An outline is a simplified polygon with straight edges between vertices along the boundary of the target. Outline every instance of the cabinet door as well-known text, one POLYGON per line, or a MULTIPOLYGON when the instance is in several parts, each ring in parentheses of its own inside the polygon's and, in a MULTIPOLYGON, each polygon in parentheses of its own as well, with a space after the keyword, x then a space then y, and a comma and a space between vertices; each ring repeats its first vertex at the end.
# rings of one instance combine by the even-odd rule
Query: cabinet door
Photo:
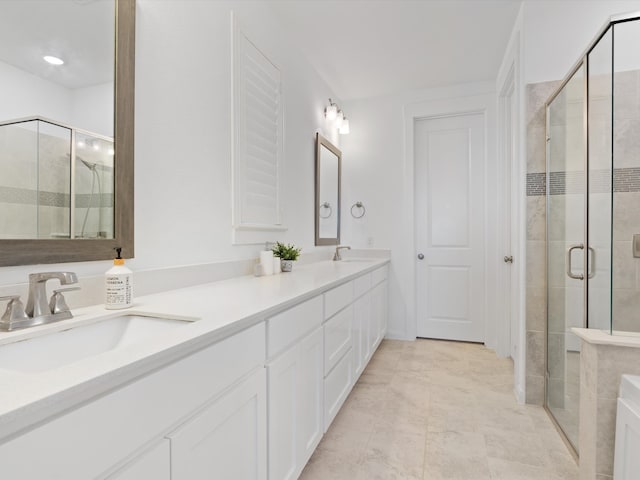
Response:
POLYGON ((269 479, 274 480, 285 480, 297 478, 319 442, 323 433, 322 417, 323 413, 323 331, 320 326, 313 332, 268 365, 268 388, 269 392, 268 409, 269 435, 269 479))
POLYGON ((354 369, 353 382, 357 381, 365 366, 369 355, 369 337, 370 293, 368 292, 354 303, 353 339, 353 361, 354 369))
POLYGON ((298 446, 296 479, 304 467, 322 438, 323 432, 323 403, 324 393, 323 388, 324 384, 323 377, 323 331, 320 327, 299 344, 299 383, 297 413, 296 417, 297 433, 296 443, 298 446))
POLYGON ((380 340, 381 330, 381 325, 380 306, 378 285, 370 292, 371 300, 370 298, 371 311, 369 317, 369 344, 368 346, 369 350, 368 354, 369 358, 374 354, 380 340))
POLYGON ((378 338, 380 342, 386 333, 387 325, 387 282, 384 281, 376 286, 372 293, 372 300, 376 317, 376 323, 379 331, 378 338))
POLYGON ((295 478, 297 464, 296 451, 296 421, 297 415, 296 411, 299 373, 299 347, 294 345, 267 366, 268 380, 268 418, 269 430, 268 434, 269 442, 269 480, 286 480, 295 478))
POLYGON ((266 480, 266 372, 261 368, 211 403, 202 411, 169 436, 171 440, 171 480, 201 480, 222 479, 245 480, 266 480))
POLYGON ((157 445, 129 463, 125 467, 114 474, 107 477, 107 480, 171 480, 170 459, 170 441, 165 439, 157 445))

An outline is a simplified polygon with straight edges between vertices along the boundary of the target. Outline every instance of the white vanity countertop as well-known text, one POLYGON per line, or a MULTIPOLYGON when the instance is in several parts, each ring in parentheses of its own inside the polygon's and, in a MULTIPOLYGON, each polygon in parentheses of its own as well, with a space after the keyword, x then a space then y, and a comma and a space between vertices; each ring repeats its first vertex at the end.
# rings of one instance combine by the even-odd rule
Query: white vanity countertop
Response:
POLYGON ((0 333, 0 345, 38 334, 88 322, 97 317, 102 317, 118 312, 130 314, 138 312, 170 317, 199 319, 197 321, 165 333, 154 335, 149 340, 94 356, 70 365, 40 373, 23 373, 0 369, 0 442, 34 424, 123 384, 199 349, 212 344, 260 322, 276 313, 365 273, 389 263, 388 257, 338 262, 328 261, 295 266, 293 272, 263 277, 246 276, 136 298, 132 308, 118 311, 107 310, 101 305, 74 310, 75 318, 52 324, 8 333, 0 333))

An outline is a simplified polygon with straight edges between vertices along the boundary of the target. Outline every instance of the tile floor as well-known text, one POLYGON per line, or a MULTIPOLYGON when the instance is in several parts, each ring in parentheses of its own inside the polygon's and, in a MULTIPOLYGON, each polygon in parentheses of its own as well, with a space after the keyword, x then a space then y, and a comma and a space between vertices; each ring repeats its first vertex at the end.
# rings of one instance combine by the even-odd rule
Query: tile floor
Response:
POLYGON ((578 468, 542 407, 517 404, 513 394, 513 369, 511 360, 498 358, 493 352, 480 345, 429 340, 411 342, 384 340, 300 477, 304 480, 438 480, 442 479, 473 480, 578 480, 578 468))

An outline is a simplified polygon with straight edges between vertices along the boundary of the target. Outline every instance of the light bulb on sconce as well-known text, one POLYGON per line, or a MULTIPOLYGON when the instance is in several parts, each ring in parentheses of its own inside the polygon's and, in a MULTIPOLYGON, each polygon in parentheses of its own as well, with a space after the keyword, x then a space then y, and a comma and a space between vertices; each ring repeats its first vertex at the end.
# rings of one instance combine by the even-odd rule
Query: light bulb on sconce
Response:
POLYGON ((337 116, 338 112, 338 108, 336 104, 329 97, 329 101, 330 103, 325 109, 325 116, 327 120, 335 120, 337 116))
POLYGON ((342 134, 348 134, 350 133, 349 122, 345 115, 343 118, 343 120, 341 125, 339 128, 339 133, 342 134))
POLYGON ((350 131, 349 126, 349 122, 346 116, 340 107, 334 102, 329 97, 329 104, 324 110, 325 117, 327 120, 334 121, 334 126, 340 134, 348 134, 350 131))

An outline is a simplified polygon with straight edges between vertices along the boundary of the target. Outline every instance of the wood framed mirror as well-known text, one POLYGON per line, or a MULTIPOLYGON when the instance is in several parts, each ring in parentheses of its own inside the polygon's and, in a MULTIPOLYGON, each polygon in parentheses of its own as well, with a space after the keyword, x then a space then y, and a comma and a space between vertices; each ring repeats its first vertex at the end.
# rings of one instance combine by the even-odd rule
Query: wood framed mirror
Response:
POLYGON ((315 245, 338 245, 340 241, 341 189, 341 162, 342 152, 326 138, 317 133, 316 138, 315 197, 315 245))
POLYGON ((58 0, 50 2, 7 0, 0 3, 0 51, 0 76, 14 87, 13 102, 0 108, 0 266, 60 263, 112 259, 114 247, 121 246, 123 257, 134 257, 134 134, 135 0, 105 0, 98 2, 83 2, 75 0, 58 0), (43 64, 43 55, 66 56, 61 67, 43 64), (84 181, 84 190, 74 186, 80 180, 84 181), (64 186, 60 191, 50 186, 56 183, 64 186), (22 79, 33 79, 30 88, 22 79), (99 151, 103 158, 95 160, 99 151), (100 119, 96 113, 105 113, 100 119))

